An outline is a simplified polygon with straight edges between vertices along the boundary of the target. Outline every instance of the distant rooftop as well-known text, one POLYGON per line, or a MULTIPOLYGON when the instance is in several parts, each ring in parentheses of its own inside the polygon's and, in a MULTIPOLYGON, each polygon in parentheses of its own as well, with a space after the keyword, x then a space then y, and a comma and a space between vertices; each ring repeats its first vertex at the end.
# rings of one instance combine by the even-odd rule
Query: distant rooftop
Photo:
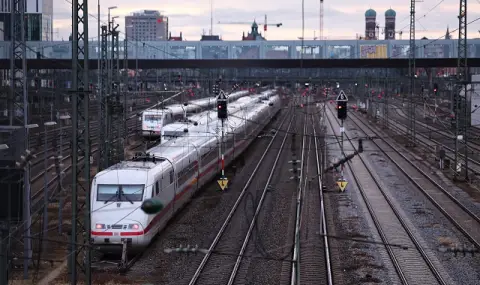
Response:
POLYGON ((140 11, 137 11, 132 13, 132 16, 161 16, 161 15, 160 11, 154 10, 144 10, 140 11))
POLYGON ((200 41, 221 41, 220 36, 218 35, 202 35, 200 41))

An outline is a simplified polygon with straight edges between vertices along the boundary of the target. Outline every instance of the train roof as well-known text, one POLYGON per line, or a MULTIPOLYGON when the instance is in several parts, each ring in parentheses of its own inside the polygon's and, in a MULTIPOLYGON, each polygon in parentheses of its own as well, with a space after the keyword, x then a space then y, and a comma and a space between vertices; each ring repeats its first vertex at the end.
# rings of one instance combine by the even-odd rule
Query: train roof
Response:
POLYGON ((170 167, 170 164, 164 159, 159 158, 155 158, 155 163, 151 158, 145 161, 139 160, 123 161, 113 165, 106 169, 96 174, 94 178, 97 184, 101 184, 105 183, 110 184, 114 181, 118 181, 116 183, 122 184, 126 184, 131 183, 132 176, 136 179, 140 179, 142 177, 147 177, 150 170, 156 167, 160 167, 166 169, 170 167))
MULTIPOLYGON (((162 130, 162 134, 166 140, 167 137, 174 137, 185 136, 187 132, 192 133, 197 133, 199 132, 204 133, 207 131, 205 126, 208 124, 214 124, 217 119, 216 111, 209 110, 188 117, 188 121, 184 122, 177 122, 164 126, 162 130), (183 130, 189 130, 186 132, 183 130)), ((238 100, 228 104, 227 107, 229 114, 233 115, 240 111, 244 108, 249 106, 254 103, 261 98, 261 95, 254 95, 252 96, 239 98, 238 100)))
MULTIPOLYGON (((164 167, 170 167, 170 163, 173 163, 184 157, 188 152, 194 149, 212 139, 216 140, 220 133, 221 120, 214 118, 208 126, 196 126, 189 128, 188 132, 184 136, 168 141, 166 141, 148 150, 147 153, 151 156, 149 160, 142 158, 136 160, 120 162, 99 173, 96 177, 112 170, 122 170, 122 176, 124 171, 137 171, 134 173, 146 172, 155 167, 165 164, 164 167), (199 130, 195 131, 194 128, 203 128, 203 135, 198 134, 199 130), (151 158, 155 155, 155 163, 151 158)), ((265 109, 265 104, 256 104, 246 110, 242 117, 231 116, 224 126, 227 132, 232 131, 242 124, 245 120, 250 120, 259 112, 265 109)), ((111 175, 115 175, 114 171, 111 175)), ((274 98, 273 96, 270 100, 274 98)))
MULTIPOLYGON (((149 109, 142 112, 144 114, 155 114, 172 113, 177 114, 185 112, 185 111, 190 112, 194 110, 199 107, 204 108, 215 105, 216 100, 216 96, 210 97, 188 101, 186 106, 183 104, 176 104, 168 105, 164 108, 149 109)), ((242 98, 250 93, 247 91, 238 91, 228 95, 229 101, 236 100, 240 100, 245 101, 249 99, 242 98)), ((269 94, 275 92, 274 90, 268 90, 261 93, 261 95, 269 94)), ((253 97, 258 95, 252 95, 254 96, 244 97, 247 98, 253 97)))
POLYGON ((167 141, 148 150, 147 153, 156 157, 160 157, 169 161, 173 163, 185 156, 189 151, 197 149, 201 145, 215 137, 214 135, 208 134, 203 135, 205 136, 186 137, 182 137, 172 140, 167 141))

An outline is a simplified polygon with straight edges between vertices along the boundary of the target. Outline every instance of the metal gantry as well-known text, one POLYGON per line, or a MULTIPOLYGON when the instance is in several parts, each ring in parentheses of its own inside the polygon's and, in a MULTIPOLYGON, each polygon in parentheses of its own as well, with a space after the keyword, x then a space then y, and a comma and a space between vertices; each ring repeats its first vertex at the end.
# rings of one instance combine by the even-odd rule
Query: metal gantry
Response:
POLYGON ((457 92, 454 93, 455 111, 455 156, 454 179, 458 180, 462 172, 462 168, 464 168, 464 179, 468 181, 468 149, 467 145, 468 141, 467 134, 468 133, 470 109, 468 106, 469 101, 468 96, 468 84, 469 78, 467 60, 468 56, 467 49, 467 0, 460 0, 459 11, 458 47, 457 84, 457 92), (463 148, 463 157, 461 154, 463 148))
POLYGON ((383 124, 384 128, 389 128, 389 98, 390 94, 389 90, 390 86, 388 76, 384 82, 384 94, 383 101, 384 99, 383 114, 383 124))
POLYGON ((108 58, 108 30, 107 26, 101 26, 101 58, 100 62, 101 82, 99 87, 101 90, 101 97, 99 98, 100 106, 100 112, 99 121, 100 125, 99 142, 99 152, 98 163, 99 171, 107 168, 109 164, 108 159, 107 153, 108 149, 108 133, 109 129, 108 122, 108 107, 107 100, 109 93, 109 81, 108 58))
POLYGON ((117 31, 118 25, 114 27, 112 26, 111 36, 112 42, 112 57, 111 61, 112 75, 112 82, 110 82, 112 92, 109 95, 107 99, 109 112, 107 117, 109 122, 109 132, 107 149, 108 161, 109 165, 122 161, 124 156, 124 143, 123 145, 124 137, 123 132, 124 128, 124 124, 117 124, 113 123, 124 119, 123 112, 124 114, 124 106, 120 101, 120 75, 119 62, 120 58, 119 39, 119 32, 117 31))
POLYGON ((72 133, 73 137, 72 148, 72 174, 73 178, 71 195, 72 220, 71 240, 69 257, 70 273, 70 284, 76 285, 78 280, 77 275, 77 266, 81 268, 85 276, 84 284, 91 284, 91 272, 90 221, 90 141, 89 118, 89 105, 88 48, 88 0, 72 0, 72 7, 73 12, 72 19, 72 107, 73 111, 72 122, 72 133), (77 244, 78 236, 83 235, 83 246, 78 248, 77 244), (85 195, 85 202, 80 204, 79 197, 85 195), (84 211, 85 220, 82 223, 81 214, 84 211))
MULTIPOLYGON (((25 18, 26 2, 19 0, 11 0, 11 37, 12 41, 10 61, 11 73, 10 72, 11 86, 8 103, 9 121, 10 126, 18 126, 23 129, 22 145, 25 151, 29 151, 29 144, 28 115, 29 115, 27 86, 26 45, 25 18)), ((24 188, 23 216, 24 222, 24 279, 28 278, 28 269, 32 255, 31 228, 30 195, 30 166, 28 162, 24 168, 23 178, 24 188)))
POLYGON ((124 60, 123 71, 124 69, 123 79, 124 83, 123 98, 123 130, 124 149, 125 149, 127 141, 128 136, 127 117, 127 103, 128 81, 129 77, 128 70, 128 45, 127 36, 125 36, 124 45, 124 60))
POLYGON ((415 42, 415 0, 411 0, 410 7, 410 31, 409 54, 409 67, 410 85, 409 108, 408 112, 409 124, 407 128, 408 145, 413 147, 416 143, 416 133, 415 98, 415 76, 416 72, 415 63, 415 55, 416 51, 415 42))

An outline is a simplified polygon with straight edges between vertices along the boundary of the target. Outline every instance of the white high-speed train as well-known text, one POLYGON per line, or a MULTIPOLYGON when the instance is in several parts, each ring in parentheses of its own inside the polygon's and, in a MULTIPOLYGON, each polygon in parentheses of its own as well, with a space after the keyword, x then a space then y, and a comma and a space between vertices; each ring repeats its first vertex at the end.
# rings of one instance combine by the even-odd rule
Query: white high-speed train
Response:
MULTIPOLYGON (((91 194, 91 236, 93 244, 98 250, 108 253, 118 253, 125 244, 130 253, 142 250, 148 245, 153 238, 191 197, 196 191, 213 178, 221 169, 221 159, 219 153, 219 141, 221 137, 221 121, 215 118, 207 125, 190 125, 188 129, 183 136, 165 142, 147 151, 146 155, 133 160, 119 163, 97 174, 93 180, 91 194), (156 199, 163 203, 164 207, 158 214, 148 215, 142 211, 140 207, 143 201, 152 198, 156 199), (197 133, 205 131, 200 137, 197 133)), ((225 166, 230 163, 243 152, 258 134, 280 109, 280 99, 277 95, 265 100, 256 100, 255 105, 247 101, 248 106, 234 116, 229 116, 225 126, 224 144, 225 148, 224 154, 225 166)))
MULTIPOLYGON (((141 120, 142 122, 142 134, 144 138, 153 139, 160 137, 163 126, 179 120, 185 119, 186 115, 204 110, 213 107, 216 103, 216 97, 210 97, 191 101, 187 105, 183 104, 174 104, 162 109, 149 109, 142 112, 141 120)), ((237 99, 248 95, 249 91, 241 91, 230 94, 228 98, 230 102, 237 99)))
MULTIPOLYGON (((216 108, 211 110, 194 115, 188 117, 188 120, 177 122, 172 123, 162 127, 162 141, 165 141, 185 135, 186 131, 192 126, 206 126, 203 128, 191 128, 190 133, 195 130, 200 132, 200 134, 207 132, 208 125, 212 123, 216 124, 217 116, 217 112, 216 108)), ((262 94, 258 95, 254 95, 241 98, 234 102, 228 103, 228 112, 230 117, 234 116, 238 116, 245 113, 240 113, 252 105, 259 103, 261 99, 262 100, 267 100, 271 94, 262 94)))

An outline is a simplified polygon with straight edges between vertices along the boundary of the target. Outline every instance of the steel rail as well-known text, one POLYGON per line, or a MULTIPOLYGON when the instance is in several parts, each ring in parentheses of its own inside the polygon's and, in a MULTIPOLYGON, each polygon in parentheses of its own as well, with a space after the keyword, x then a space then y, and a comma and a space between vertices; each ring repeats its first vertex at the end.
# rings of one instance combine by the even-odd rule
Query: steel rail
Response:
MULTIPOLYGON (((264 199, 269 188, 270 183, 276 170, 276 167, 280 158, 280 156, 283 152, 284 145, 288 136, 285 135, 281 145, 277 154, 274 161, 273 165, 266 182, 264 187, 262 191, 262 194, 257 206, 254 214, 251 221, 240 251, 237 256, 237 260, 236 261, 228 282, 227 285, 232 285, 237 275, 242 260, 249 241, 255 225, 258 216, 262 208, 264 199)), ((291 125, 292 121, 291 120, 287 129, 287 133, 289 132, 291 125)))
MULTIPOLYGON (((281 127, 289 116, 287 114, 280 124, 280 126, 276 131, 259 160, 254 169, 252 173, 243 187, 239 196, 235 202, 228 215, 217 234, 201 262, 190 281, 188 285, 192 285, 196 284, 202 272, 210 258, 215 248, 223 235, 233 216, 241 202, 254 178, 272 146, 275 141, 277 136, 280 131, 281 127)), ((291 124, 291 119, 290 121, 289 127, 291 124)), ((281 152, 281 149, 278 151, 281 152)))
MULTIPOLYGON (((450 220, 457 228, 463 234, 473 243, 480 249, 480 240, 475 239, 464 227, 460 225, 458 221, 442 207, 432 195, 414 179, 407 172, 403 167, 401 167, 397 161, 373 140, 372 142, 381 150, 384 155, 390 159, 393 163, 422 193, 444 214, 446 218, 450 220)), ((459 207, 461 211, 465 212, 469 217, 469 219, 476 221, 480 227, 480 217, 476 215, 443 187, 434 179, 432 178, 409 159, 384 138, 382 136, 381 140, 389 146, 397 154, 405 160, 412 167, 445 195, 459 207)), ((361 123, 367 128, 378 136, 378 133, 368 125, 361 123)), ((355 121, 353 121, 355 125, 363 131, 363 128, 355 121)), ((359 120, 361 118, 355 117, 359 120)))
POLYGON ((305 111, 304 126, 302 140, 301 166, 300 171, 298 187, 298 192, 296 202, 296 208, 295 215, 296 213, 295 224, 294 247, 293 251, 292 266, 290 284, 294 285, 295 284, 300 283, 300 269, 299 265, 300 257, 300 236, 301 218, 302 196, 302 187, 304 168, 305 147, 306 133, 307 124, 306 123, 307 114, 305 111))
MULTIPOLYGON (((329 245, 328 236, 326 215, 325 211, 323 190, 324 180, 324 176, 321 170, 319 156, 319 149, 317 139, 317 135, 315 127, 315 120, 312 114, 312 120, 314 143, 315 148, 316 154, 315 152, 317 174, 318 184, 318 188, 320 201, 320 225, 321 233, 323 236, 326 266, 327 280, 327 285, 333 285, 333 274, 331 264, 330 250, 329 245)), ((326 113, 323 115, 326 116, 326 113)), ((326 145, 323 146, 326 148, 326 145)), ((326 159, 326 157, 323 158, 326 159)))
MULTIPOLYGON (((360 154, 358 157, 372 180, 396 218, 413 244, 435 279, 438 283, 444 285, 448 284, 443 278, 440 273, 435 267, 425 251, 413 233, 406 224, 406 222, 394 205, 392 200, 388 196, 378 180, 369 168, 360 154)), ((359 178, 352 166, 350 161, 346 163, 358 187, 372 219, 382 240, 386 244, 390 242, 374 209, 375 208, 370 201, 371 197, 368 196, 364 188, 363 188, 359 178)), ((398 274, 398 276, 403 284, 410 284, 402 267, 407 265, 403 259, 404 265, 402 266, 390 246, 385 246, 391 258, 393 264, 398 274)), ((349 136, 344 132, 344 136, 354 149, 355 148, 349 136)), ((333 133, 335 133, 334 125, 330 118, 328 120, 333 133)), ((409 260, 407 264, 412 265, 413 260, 409 260)), ((335 115, 329 107, 328 109, 333 116, 335 115)), ((339 120, 335 118, 337 125, 339 120)), ((336 136, 337 141, 340 140, 336 136)), ((398 232, 395 233, 398 237, 398 232)))

